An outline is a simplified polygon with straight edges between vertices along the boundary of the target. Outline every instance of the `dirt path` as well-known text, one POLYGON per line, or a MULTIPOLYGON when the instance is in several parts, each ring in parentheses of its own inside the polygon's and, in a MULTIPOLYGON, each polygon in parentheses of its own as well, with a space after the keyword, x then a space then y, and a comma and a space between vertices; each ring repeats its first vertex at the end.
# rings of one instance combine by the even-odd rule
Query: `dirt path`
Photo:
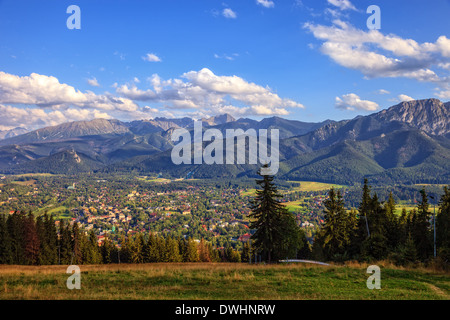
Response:
POLYGON ((440 296, 444 297, 446 299, 450 300, 450 296, 445 292, 441 289, 432 284, 424 282, 425 284, 437 294, 440 296))

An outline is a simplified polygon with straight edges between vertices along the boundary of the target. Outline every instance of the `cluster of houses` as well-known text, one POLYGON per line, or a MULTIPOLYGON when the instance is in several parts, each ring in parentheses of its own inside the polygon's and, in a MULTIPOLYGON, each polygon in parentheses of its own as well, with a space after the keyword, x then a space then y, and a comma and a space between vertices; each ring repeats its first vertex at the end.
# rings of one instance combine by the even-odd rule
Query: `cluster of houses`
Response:
MULTIPOLYGON (((163 223, 167 219, 179 219, 183 216, 189 216, 197 212, 199 204, 205 206, 207 214, 202 220, 200 227, 214 237, 229 233, 233 235, 232 240, 245 242, 249 240, 251 235, 246 217, 250 212, 248 200, 241 196, 243 190, 236 188, 212 190, 199 186, 188 186, 184 189, 168 189, 164 191, 142 188, 135 190, 129 190, 136 187, 132 184, 123 189, 104 185, 105 180, 97 180, 97 183, 104 184, 97 187, 91 185, 93 192, 85 193, 78 193, 79 184, 74 182, 52 191, 52 195, 60 206, 70 195, 79 205, 75 208, 71 208, 71 223, 78 223, 83 230, 87 231, 94 230, 100 245, 107 235, 125 231, 127 235, 132 235, 137 232, 148 230, 162 219, 163 223)), ((308 209, 318 211, 326 197, 312 195, 308 200, 308 209)), ((314 227, 311 223, 303 217, 299 215, 302 228, 314 227)), ((193 228, 188 221, 176 226, 186 229, 193 228)), ((31 194, 26 195, 35 197, 38 191, 35 187, 31 194)))

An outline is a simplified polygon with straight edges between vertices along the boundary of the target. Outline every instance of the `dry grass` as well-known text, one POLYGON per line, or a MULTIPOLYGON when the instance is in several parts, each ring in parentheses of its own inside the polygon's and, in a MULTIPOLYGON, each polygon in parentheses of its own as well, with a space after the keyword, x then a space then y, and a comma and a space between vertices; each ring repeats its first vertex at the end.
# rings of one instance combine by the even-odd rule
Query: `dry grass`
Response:
POLYGON ((425 266, 422 264, 418 264, 413 267, 399 266, 395 264, 388 260, 382 260, 375 263, 363 263, 356 261, 346 261, 344 265, 345 266, 353 268, 367 269, 371 265, 375 264, 381 268, 393 270, 411 271, 412 270, 423 273, 438 274, 447 275, 450 273, 442 269, 441 266, 437 266, 433 265, 429 266, 425 266))
POLYGON ((81 266, 81 290, 69 290, 66 286, 68 275, 66 271, 67 266, 0 266, 0 299, 131 299, 135 300, 150 299, 248 299, 252 300, 289 299, 449 299, 450 274, 438 273, 425 269, 411 270, 395 267, 386 262, 378 263, 382 270, 382 290, 367 290, 366 285, 367 276, 366 269, 368 265, 355 262, 350 262, 344 265, 323 266, 308 264, 258 265, 223 263, 174 263, 89 265, 81 266))

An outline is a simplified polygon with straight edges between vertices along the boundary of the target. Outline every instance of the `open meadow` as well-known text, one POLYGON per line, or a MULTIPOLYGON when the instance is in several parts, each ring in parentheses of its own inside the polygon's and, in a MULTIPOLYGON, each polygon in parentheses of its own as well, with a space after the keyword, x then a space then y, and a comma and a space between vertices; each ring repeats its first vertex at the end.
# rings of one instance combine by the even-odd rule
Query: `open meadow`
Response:
POLYGON ((450 296, 450 274, 426 269, 406 269, 380 264, 381 272, 381 289, 369 290, 365 284, 370 274, 365 273, 368 265, 355 264, 324 266, 309 264, 257 265, 222 263, 156 263, 152 264, 134 264, 90 265, 81 266, 81 290, 68 290, 66 283, 70 274, 66 274, 67 266, 14 266, 4 265, 0 266, 0 299, 46 299, 53 300, 62 299, 109 300, 113 299, 128 300, 156 299, 167 300, 185 299, 190 300, 213 300, 217 299, 236 300, 281 300, 285 299, 296 300, 361 300, 404 300, 448 300, 450 296))

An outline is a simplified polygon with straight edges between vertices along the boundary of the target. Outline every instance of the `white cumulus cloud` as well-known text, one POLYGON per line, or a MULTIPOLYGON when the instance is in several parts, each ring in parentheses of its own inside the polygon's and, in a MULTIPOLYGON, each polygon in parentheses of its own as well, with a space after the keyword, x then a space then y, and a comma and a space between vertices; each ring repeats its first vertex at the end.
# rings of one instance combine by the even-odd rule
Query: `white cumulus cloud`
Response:
MULTIPOLYGON (((336 19, 331 26, 308 23, 304 24, 304 28, 310 31, 316 39, 322 41, 320 51, 341 66, 351 69, 360 71, 367 78, 408 78, 423 82, 433 83, 444 89, 450 82, 450 74, 447 72, 450 60, 450 40, 445 36, 441 36, 434 42, 420 43, 412 39, 405 39, 393 34, 384 34, 378 30, 361 30, 356 28, 344 21, 336 19)), ((437 94, 445 97, 445 89, 437 94)))
POLYGON ((410 101, 415 100, 415 99, 409 96, 404 94, 400 94, 399 96, 398 94, 398 99, 400 102, 407 101, 405 102, 410 101))
POLYGON ((333 6, 337 7, 341 10, 356 10, 355 6, 348 0, 327 0, 329 4, 333 5, 333 6))
POLYGON ((376 103, 368 100, 363 100, 357 95, 353 93, 349 93, 351 94, 346 94, 341 97, 336 97, 335 100, 335 107, 339 109, 346 110, 355 110, 372 111, 376 111, 379 107, 380 106, 376 103))
POLYGON ((161 58, 159 58, 156 54, 152 53, 147 53, 146 55, 141 58, 145 61, 152 62, 160 62, 162 61, 161 58))
POLYGON ((163 104, 167 109, 194 110, 203 114, 215 114, 222 113, 226 110, 235 115, 289 115, 289 108, 304 108, 302 104, 287 98, 282 98, 268 88, 249 82, 238 76, 220 76, 205 68, 198 71, 190 71, 185 73, 178 79, 163 80, 157 75, 153 75, 148 79, 152 87, 144 90, 137 88, 135 84, 117 86, 116 92, 127 99, 163 104))
POLYGON ((272 8, 276 5, 275 4, 273 1, 267 0, 256 0, 256 2, 257 4, 262 6, 266 8, 272 8))
POLYGON ((100 85, 95 77, 91 79, 87 79, 87 83, 91 86, 98 87, 100 87, 100 85))
POLYGON ((229 8, 225 8, 224 10, 223 8, 222 14, 225 18, 234 19, 238 18, 237 17, 237 14, 233 10, 229 8))
POLYGON ((72 106, 82 108, 108 110, 133 111, 138 109, 137 105, 129 99, 125 99, 121 97, 116 97, 110 94, 97 95, 90 91, 82 92, 69 85, 60 82, 56 77, 37 74, 33 73, 29 76, 18 76, 0 71, 0 103, 7 104, 20 104, 35 105, 43 108, 64 109, 72 106))

